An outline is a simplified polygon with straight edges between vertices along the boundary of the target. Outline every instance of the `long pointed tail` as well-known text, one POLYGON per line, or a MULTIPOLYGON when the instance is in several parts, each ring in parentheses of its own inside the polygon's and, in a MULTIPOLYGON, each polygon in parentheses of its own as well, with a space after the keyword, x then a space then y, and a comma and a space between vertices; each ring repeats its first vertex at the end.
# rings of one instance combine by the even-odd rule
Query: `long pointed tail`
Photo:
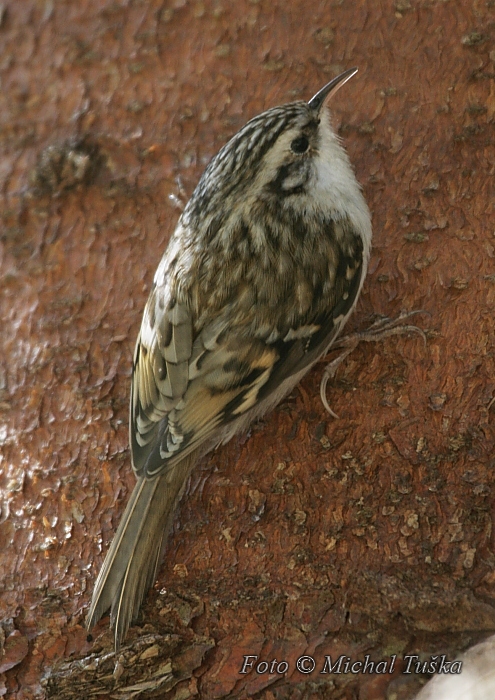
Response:
POLYGON ((111 626, 114 630, 115 648, 118 649, 132 621, 136 618, 144 596, 154 581, 160 561, 160 557, 165 540, 172 525, 175 510, 195 461, 195 455, 189 455, 162 475, 152 480, 141 477, 135 486, 96 582, 86 623, 87 630, 91 629, 103 615, 107 609, 111 607, 111 626))

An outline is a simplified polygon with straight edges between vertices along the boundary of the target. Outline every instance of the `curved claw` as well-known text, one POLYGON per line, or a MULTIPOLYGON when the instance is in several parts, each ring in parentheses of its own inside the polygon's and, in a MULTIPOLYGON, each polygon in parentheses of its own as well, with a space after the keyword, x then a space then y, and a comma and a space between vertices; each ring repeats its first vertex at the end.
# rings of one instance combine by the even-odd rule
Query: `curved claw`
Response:
POLYGON ((338 368, 343 361, 357 346, 361 341, 370 342, 375 342, 391 336, 412 333, 416 333, 420 335, 426 345, 427 338, 425 332, 420 328, 413 325, 403 324, 404 319, 408 319, 415 315, 424 314, 431 316, 429 312, 422 310, 416 310, 409 312, 404 311, 400 313, 398 317, 392 320, 387 317, 383 317, 378 319, 365 331, 354 333, 337 340, 333 345, 331 350, 342 348, 343 352, 335 359, 326 366, 320 384, 320 398, 325 408, 332 417, 339 419, 338 415, 330 408, 326 396, 326 391, 329 379, 334 377, 338 368))
POLYGON ((325 370, 320 383, 320 397, 324 407, 333 418, 339 419, 339 417, 331 408, 328 402, 326 395, 326 390, 328 382, 330 378, 330 374, 325 370))

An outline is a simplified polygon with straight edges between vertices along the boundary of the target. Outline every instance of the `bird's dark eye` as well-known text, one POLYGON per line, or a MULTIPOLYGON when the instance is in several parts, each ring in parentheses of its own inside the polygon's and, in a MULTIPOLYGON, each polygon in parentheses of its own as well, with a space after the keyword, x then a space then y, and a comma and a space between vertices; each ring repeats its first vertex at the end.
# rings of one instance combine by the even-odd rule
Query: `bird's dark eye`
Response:
POLYGON ((292 151, 297 154, 301 154, 306 152, 309 146, 309 142, 306 136, 300 136, 293 140, 290 145, 292 151))

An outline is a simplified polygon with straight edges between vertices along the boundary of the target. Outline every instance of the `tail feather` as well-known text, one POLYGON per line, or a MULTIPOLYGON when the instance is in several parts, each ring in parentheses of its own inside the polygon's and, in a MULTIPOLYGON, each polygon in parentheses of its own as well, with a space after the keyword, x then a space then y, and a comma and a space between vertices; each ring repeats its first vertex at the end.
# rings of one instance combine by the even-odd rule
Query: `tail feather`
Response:
POLYGON ((155 579, 166 537, 171 527, 176 506, 182 495, 186 483, 195 462, 195 455, 190 455, 163 474, 151 480, 140 477, 132 493, 96 582, 86 624, 88 631, 96 624, 108 608, 111 608, 111 625, 114 631, 116 649, 118 649, 131 623, 137 616, 144 596, 155 579))

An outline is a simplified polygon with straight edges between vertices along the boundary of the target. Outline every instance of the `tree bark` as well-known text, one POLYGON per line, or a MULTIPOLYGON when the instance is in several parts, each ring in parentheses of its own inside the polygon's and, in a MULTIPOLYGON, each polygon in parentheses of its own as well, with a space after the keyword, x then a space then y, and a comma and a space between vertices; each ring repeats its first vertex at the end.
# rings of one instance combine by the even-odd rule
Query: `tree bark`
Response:
POLYGON ((493 204, 495 87, 493 3, 415 1, 293 2, 78 1, 21 0, 0 5, 0 176, 2 203, 0 215, 0 539, 1 695, 22 700, 41 697, 286 698, 411 698, 425 676, 402 674, 406 654, 454 654, 495 631, 493 533, 495 222, 493 204), (83 625, 94 582, 133 484, 127 440, 129 382, 132 352, 153 273, 180 213, 172 200, 189 196, 208 160, 251 117, 271 106, 309 97, 340 71, 356 65, 360 72, 334 99, 333 114, 373 213, 374 243, 369 275, 349 329, 365 329, 377 314, 395 318, 402 310, 424 310, 415 320, 427 333, 362 344, 341 367, 327 394, 339 420, 330 419, 319 399, 320 364, 266 420, 199 462, 183 499, 157 583, 123 649, 115 658, 106 617, 88 642, 83 625), (368 653, 375 662, 397 656, 394 673, 321 673, 327 656, 363 660, 368 653), (316 659, 313 673, 299 673, 295 662, 304 655, 316 659))

